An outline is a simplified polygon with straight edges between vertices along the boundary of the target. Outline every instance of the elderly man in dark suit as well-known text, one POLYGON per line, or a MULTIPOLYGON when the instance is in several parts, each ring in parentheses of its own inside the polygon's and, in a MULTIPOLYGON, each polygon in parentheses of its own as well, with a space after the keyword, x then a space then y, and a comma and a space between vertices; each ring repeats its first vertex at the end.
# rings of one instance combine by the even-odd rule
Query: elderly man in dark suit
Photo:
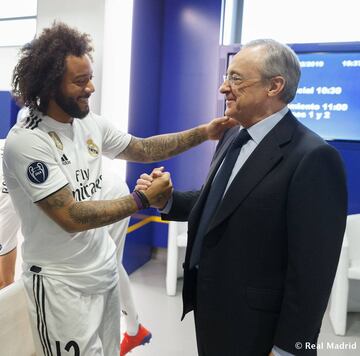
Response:
MULTIPOLYGON (((257 40, 246 44, 231 62, 220 89, 226 98, 226 115, 237 120, 241 126, 228 130, 219 143, 206 180, 201 190, 194 192, 174 192, 166 207, 164 218, 189 222, 188 243, 184 268, 184 283, 183 290, 184 314, 194 309, 199 356, 316 355, 316 345, 324 312, 326 308, 338 262, 346 220, 347 196, 343 164, 336 150, 296 120, 286 105, 295 97, 300 74, 299 60, 290 48, 273 40, 257 40)), ((150 176, 144 174, 138 182, 138 188, 144 188, 152 182, 150 176)), ((157 207, 162 208, 166 202, 162 201, 157 207)))

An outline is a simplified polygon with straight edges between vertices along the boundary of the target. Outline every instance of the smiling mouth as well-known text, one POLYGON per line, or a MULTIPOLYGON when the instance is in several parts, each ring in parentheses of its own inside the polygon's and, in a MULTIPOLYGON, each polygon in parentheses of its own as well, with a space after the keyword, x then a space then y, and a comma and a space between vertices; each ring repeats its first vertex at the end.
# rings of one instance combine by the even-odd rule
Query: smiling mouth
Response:
POLYGON ((81 97, 83 98, 79 98, 78 101, 79 102, 84 104, 88 104, 89 98, 90 97, 81 97))

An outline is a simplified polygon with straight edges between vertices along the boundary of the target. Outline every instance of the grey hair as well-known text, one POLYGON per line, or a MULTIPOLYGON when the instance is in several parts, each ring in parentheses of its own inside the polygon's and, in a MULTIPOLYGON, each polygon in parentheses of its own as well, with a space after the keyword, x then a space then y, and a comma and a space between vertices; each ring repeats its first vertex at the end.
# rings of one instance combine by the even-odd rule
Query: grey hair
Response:
POLYGON ((301 73, 299 59, 293 50, 288 46, 271 39, 259 39, 248 42, 241 48, 264 47, 266 55, 263 61, 263 65, 261 69, 262 75, 264 79, 269 79, 276 76, 282 76, 285 80, 284 90, 280 94, 280 98, 286 103, 291 102, 295 97, 301 73))

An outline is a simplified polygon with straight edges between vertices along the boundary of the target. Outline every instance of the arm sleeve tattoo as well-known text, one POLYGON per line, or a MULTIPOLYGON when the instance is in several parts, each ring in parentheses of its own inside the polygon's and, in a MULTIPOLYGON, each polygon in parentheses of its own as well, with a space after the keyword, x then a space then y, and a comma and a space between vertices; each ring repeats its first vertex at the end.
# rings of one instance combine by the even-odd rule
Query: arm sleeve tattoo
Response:
POLYGON ((154 136, 144 139, 133 137, 127 148, 117 157, 119 158, 136 162, 154 162, 163 160, 174 156, 202 143, 208 139, 205 128, 200 127, 177 133, 154 136))

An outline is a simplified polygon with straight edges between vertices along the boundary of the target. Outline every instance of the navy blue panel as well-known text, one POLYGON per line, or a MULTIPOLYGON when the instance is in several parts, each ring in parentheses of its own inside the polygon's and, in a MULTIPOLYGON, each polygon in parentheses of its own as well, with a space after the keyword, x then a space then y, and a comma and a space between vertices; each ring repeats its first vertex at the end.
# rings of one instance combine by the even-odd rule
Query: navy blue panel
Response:
POLYGON ((345 164, 347 177, 348 187, 349 200, 348 209, 348 213, 351 214, 360 213, 360 142, 338 141, 328 142, 339 151, 343 159, 345 164))
MULTIPOLYGON (((216 116, 216 106, 220 23, 221 11, 221 0, 134 0, 133 24, 132 57, 129 119, 129 132, 137 136, 146 137, 154 134, 178 131, 190 128, 206 122, 216 116)), ((175 187, 180 190, 199 189, 205 178, 216 143, 208 142, 171 160, 152 165, 128 164, 127 175, 127 183, 132 189, 138 176, 145 171, 150 172, 154 166, 164 165, 172 174, 175 187)), ((153 241, 154 246, 167 246, 167 229, 162 226, 157 226, 153 241)))
POLYGON ((9 130, 14 125, 16 121, 16 117, 19 110, 18 106, 15 103, 11 96, 11 93, 8 91, 0 91, 0 138, 2 139, 6 137, 9 130))
MULTIPOLYGON (((139 137, 147 137, 158 133, 159 104, 160 96, 160 85, 162 54, 163 12, 163 0, 134 0, 133 17, 131 74, 130 87, 129 120, 129 133, 139 137)), ((128 272, 131 272, 142 265, 151 258, 152 244, 152 222, 136 232, 131 233, 127 239, 124 251, 123 263, 128 272)), ((145 171, 151 172, 153 165, 148 165, 129 163, 127 166, 127 181, 130 188, 132 190, 139 175, 145 171)), ((150 210, 146 213, 152 214, 154 210, 150 210)))
POLYGON ((153 246, 166 248, 167 247, 168 225, 169 224, 153 222, 153 238, 152 242, 153 246))
MULTIPOLYGON (((160 103, 159 133, 164 133, 184 130, 207 122, 216 115, 216 101, 218 90, 217 82, 218 70, 219 40, 221 9, 221 0, 167 0, 165 8, 163 42, 163 50, 160 103)), ((207 174, 211 158, 216 144, 208 142, 162 164, 171 172, 174 185, 176 189, 181 190, 199 189, 203 183, 207 174)), ((167 229, 162 226, 156 226, 158 233, 154 237, 154 246, 167 247, 167 229)))
MULTIPOLYGON (((134 0, 133 19, 132 52, 129 116, 129 133, 139 137, 146 137, 158 134, 159 103, 160 97, 160 85, 162 54, 163 12, 163 0, 134 0)), ((133 188, 138 176, 145 171, 151 172, 153 165, 144 165, 129 163, 127 167, 127 180, 130 188, 133 188)))
MULTIPOLYGON (((217 80, 221 7, 221 0, 167 0, 165 9, 164 37, 160 111, 159 132, 163 133, 187 129, 208 121, 216 115, 217 80)), ((181 190, 196 189, 201 186, 206 176, 214 147, 213 143, 206 143, 165 163, 166 167, 172 174, 175 187, 181 190)))
POLYGON ((135 135, 144 137, 158 133, 159 95, 162 55, 163 7, 163 1, 159 0, 135 0, 133 14, 132 51, 130 90, 129 121, 129 132, 135 135))
MULTIPOLYGON (((151 259, 152 247, 153 226, 151 222, 150 224, 145 225, 139 229, 132 232, 127 235, 125 244, 123 260, 123 264, 126 270, 129 274, 137 269, 151 259)), ((130 225, 137 223, 139 220, 131 218, 130 225)))

